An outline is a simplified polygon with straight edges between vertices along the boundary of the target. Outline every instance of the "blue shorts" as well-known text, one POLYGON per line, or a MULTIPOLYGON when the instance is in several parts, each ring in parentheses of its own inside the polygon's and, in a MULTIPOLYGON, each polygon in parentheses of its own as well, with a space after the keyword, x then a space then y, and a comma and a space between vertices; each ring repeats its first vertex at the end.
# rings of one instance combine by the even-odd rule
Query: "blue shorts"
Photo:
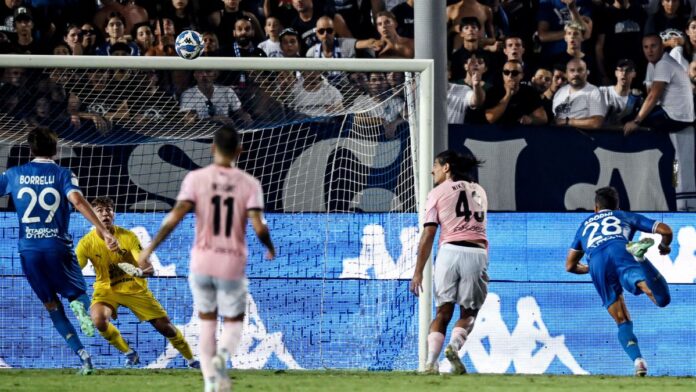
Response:
POLYGON ((59 250, 50 252, 32 251, 20 251, 20 258, 23 271, 32 289, 44 304, 58 299, 57 294, 70 300, 74 299, 86 292, 86 282, 72 250, 59 250))
POLYGON ((618 300, 624 289, 629 292, 635 295, 643 293, 637 286, 638 282, 647 280, 645 274, 641 267, 631 254, 626 251, 624 242, 618 241, 613 241, 608 244, 594 253, 591 258, 589 263, 590 273, 593 283, 603 302, 603 306, 607 308, 612 304, 618 300))

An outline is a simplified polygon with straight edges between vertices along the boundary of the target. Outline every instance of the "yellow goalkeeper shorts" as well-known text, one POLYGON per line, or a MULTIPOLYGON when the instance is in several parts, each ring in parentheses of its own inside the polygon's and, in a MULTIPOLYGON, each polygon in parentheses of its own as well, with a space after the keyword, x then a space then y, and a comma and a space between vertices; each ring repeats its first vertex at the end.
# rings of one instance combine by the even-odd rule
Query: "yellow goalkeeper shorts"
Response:
POLYGON ((131 310, 140 321, 148 321, 159 318, 167 317, 167 313, 151 291, 147 290, 135 293, 121 293, 110 290, 96 290, 93 295, 92 300, 92 304, 101 303, 105 304, 112 308, 114 312, 113 317, 116 318, 119 306, 124 306, 131 310))

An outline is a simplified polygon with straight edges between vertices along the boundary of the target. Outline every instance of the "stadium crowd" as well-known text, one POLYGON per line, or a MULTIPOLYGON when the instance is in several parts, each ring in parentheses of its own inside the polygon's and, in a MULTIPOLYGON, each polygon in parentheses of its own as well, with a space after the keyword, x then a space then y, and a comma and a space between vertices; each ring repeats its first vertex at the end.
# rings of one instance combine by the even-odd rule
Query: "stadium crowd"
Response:
MULTIPOLYGON (((696 1, 688 0, 449 0, 447 9, 448 87, 448 119, 451 124, 521 124, 571 126, 584 129, 617 128, 629 134, 641 127, 677 130, 693 124, 696 72, 696 1)), ((201 32, 205 47, 203 56, 253 57, 377 58, 412 58, 414 54, 414 0, 224 0, 220 1, 164 0, 115 1, 111 0, 1 0, 0 5, 0 53, 121 56, 175 56, 174 41, 180 32, 191 29, 201 32)), ((159 112, 155 106, 176 106, 183 112, 221 123, 234 122, 241 126, 277 120, 277 114, 294 117, 330 114, 361 105, 390 101, 370 115, 390 129, 407 119, 405 96, 398 88, 405 76, 398 74, 292 73, 202 72, 132 73, 115 71, 89 72, 82 75, 37 75, 37 71, 6 67, 0 81, 1 113, 37 126, 61 120, 67 127, 81 127, 83 122, 103 132, 114 122, 135 116, 141 119, 159 112), (127 102, 108 93, 124 78, 135 79, 158 97, 157 104, 127 102), (95 96, 93 86, 107 92, 95 96)))

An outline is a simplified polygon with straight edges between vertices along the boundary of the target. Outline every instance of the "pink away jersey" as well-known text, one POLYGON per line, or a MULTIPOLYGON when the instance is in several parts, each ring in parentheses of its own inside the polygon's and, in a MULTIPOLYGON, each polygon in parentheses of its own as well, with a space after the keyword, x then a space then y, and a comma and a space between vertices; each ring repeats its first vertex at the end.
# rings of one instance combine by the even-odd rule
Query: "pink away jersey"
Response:
POLYGON ((487 196, 484 189, 478 184, 471 182, 446 180, 435 188, 428 194, 424 225, 439 225, 441 229, 439 240, 439 244, 461 241, 483 240, 487 243, 486 227, 487 223, 487 196))
POLYGON ((207 167, 189 172, 184 179, 177 200, 195 202, 195 236, 191 254, 191 272, 231 280, 244 278, 248 251, 245 236, 247 221, 247 210, 263 209, 263 192, 260 182, 250 175, 237 168, 212 164, 207 167))

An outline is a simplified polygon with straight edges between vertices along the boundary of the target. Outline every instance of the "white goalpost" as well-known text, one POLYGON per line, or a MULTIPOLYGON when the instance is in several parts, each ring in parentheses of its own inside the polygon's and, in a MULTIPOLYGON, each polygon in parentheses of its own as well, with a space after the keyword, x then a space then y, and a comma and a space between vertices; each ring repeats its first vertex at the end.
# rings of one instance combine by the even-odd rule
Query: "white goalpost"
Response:
MULTIPOLYGON (((361 314, 364 309, 396 309, 408 293, 396 294, 414 268, 418 236, 403 229, 417 213, 417 234, 421 228, 427 193, 432 189, 434 61, 426 60, 259 58, 201 57, 191 62, 177 57, 133 57, 1 55, 0 69, 8 86, 0 86, 0 164, 2 170, 29 160, 24 140, 28 128, 62 121, 66 131, 59 133, 62 157, 80 177, 88 177, 87 197, 111 190, 118 199, 117 213, 129 214, 130 223, 144 232, 141 242, 149 242, 147 228, 170 208, 183 176, 191 169, 209 163, 209 140, 215 127, 207 120, 222 117, 211 99, 201 101, 201 109, 183 110, 181 91, 163 91, 159 72, 168 72, 171 86, 194 86, 193 73, 213 71, 247 85, 255 83, 256 92, 246 94, 239 111, 234 105, 228 120, 237 124, 247 150, 240 159, 240 167, 261 178, 268 203, 295 220, 285 220, 281 213, 268 219, 291 235, 295 225, 315 226, 324 240, 324 249, 317 249, 312 271, 325 276, 314 295, 309 286, 275 294, 279 299, 305 298, 318 306, 341 306, 341 299, 331 300, 344 290, 337 277, 357 280, 356 287, 377 299, 368 304, 356 300, 361 311, 350 315, 348 323, 355 322, 352 333, 358 335, 348 345, 368 339, 377 346, 381 324, 395 322, 361 314), (336 109, 313 101, 298 105, 296 86, 316 77, 318 83, 331 84, 332 75, 342 80, 336 86, 350 103, 336 109), (404 73, 403 80, 377 95, 361 90, 352 74, 404 73), (374 119, 391 115, 390 98, 403 97, 403 119, 410 134, 408 142, 399 144, 398 130, 389 129, 387 121, 374 119), (368 279, 385 276, 399 284, 385 288, 368 286, 368 279), (357 244, 361 255, 354 260, 343 256, 343 243, 357 244), (335 271, 328 261, 355 266, 354 273, 335 271), (401 249, 402 257, 412 265, 404 266, 385 249, 401 249), (86 107, 108 102, 111 108, 104 113, 86 107), (147 101, 150 113, 133 109, 147 101), (55 86, 63 90, 62 107, 54 107, 60 98, 55 86), (395 218, 376 216, 381 212, 394 212, 395 218), (12 78, 11 69, 23 70, 16 80, 12 78), (389 267, 382 267, 382 259, 392 257, 389 267), (336 238, 339 244, 335 249, 326 244, 336 238), (210 119, 200 119, 201 111, 207 111, 210 119), (365 240, 368 236, 381 236, 379 241, 365 240), (283 179, 270 171, 283 170, 283 179), (100 91, 99 84, 113 86, 100 91), (398 305, 382 305, 382 299, 398 305), (366 267, 363 258, 373 258, 366 267), (189 81, 178 83, 178 75, 189 81), (292 118, 288 112, 303 114, 292 118), (267 122, 255 121, 263 115, 267 122), (372 224, 372 213, 379 224, 372 224), (53 109, 40 109, 44 104, 53 109)), ((307 328, 296 347, 318 345, 316 368, 327 366, 322 358, 334 355, 323 343, 328 342, 336 323, 343 321, 340 310, 327 317, 320 308, 313 323, 297 323, 297 328, 307 328), (318 344, 308 331, 312 324, 319 330, 318 344)), ((432 317, 432 264, 429 260, 423 275, 423 291, 418 300, 417 336, 418 370, 424 371, 428 330, 432 317)), ((257 298, 250 322, 260 325, 270 346, 284 340, 272 333, 283 321, 264 314, 257 298)), ((285 251, 300 259, 303 246, 316 247, 302 232, 285 251)), ((187 238, 174 236, 166 253, 187 258, 187 238)), ((294 352, 287 341, 282 350, 275 346, 261 347, 282 360, 294 352)), ((159 256, 164 277, 175 267, 166 265, 173 256, 159 256)), ((165 309, 186 293, 183 287, 163 303, 165 309)), ((271 280, 274 266, 257 269, 260 275, 271 280)), ((311 272, 301 272, 287 280, 297 282, 310 277, 311 272)), ((0 207, 9 218, 9 201, 0 198, 0 207)), ((15 266, 0 270, 0 276, 16 274, 15 266)), ((364 366, 356 359, 338 367, 364 366)), ((13 249, 6 249, 0 258, 12 258, 13 249)), ((248 353, 257 352, 256 344, 248 343, 248 353)), ((166 282, 151 284, 166 291, 166 282)), ((239 366, 255 366, 238 359, 239 366)), ((392 353, 389 362, 401 355, 392 353)), ((268 364, 256 358, 254 363, 268 364)), ((175 265, 181 275, 181 264, 175 265)))

